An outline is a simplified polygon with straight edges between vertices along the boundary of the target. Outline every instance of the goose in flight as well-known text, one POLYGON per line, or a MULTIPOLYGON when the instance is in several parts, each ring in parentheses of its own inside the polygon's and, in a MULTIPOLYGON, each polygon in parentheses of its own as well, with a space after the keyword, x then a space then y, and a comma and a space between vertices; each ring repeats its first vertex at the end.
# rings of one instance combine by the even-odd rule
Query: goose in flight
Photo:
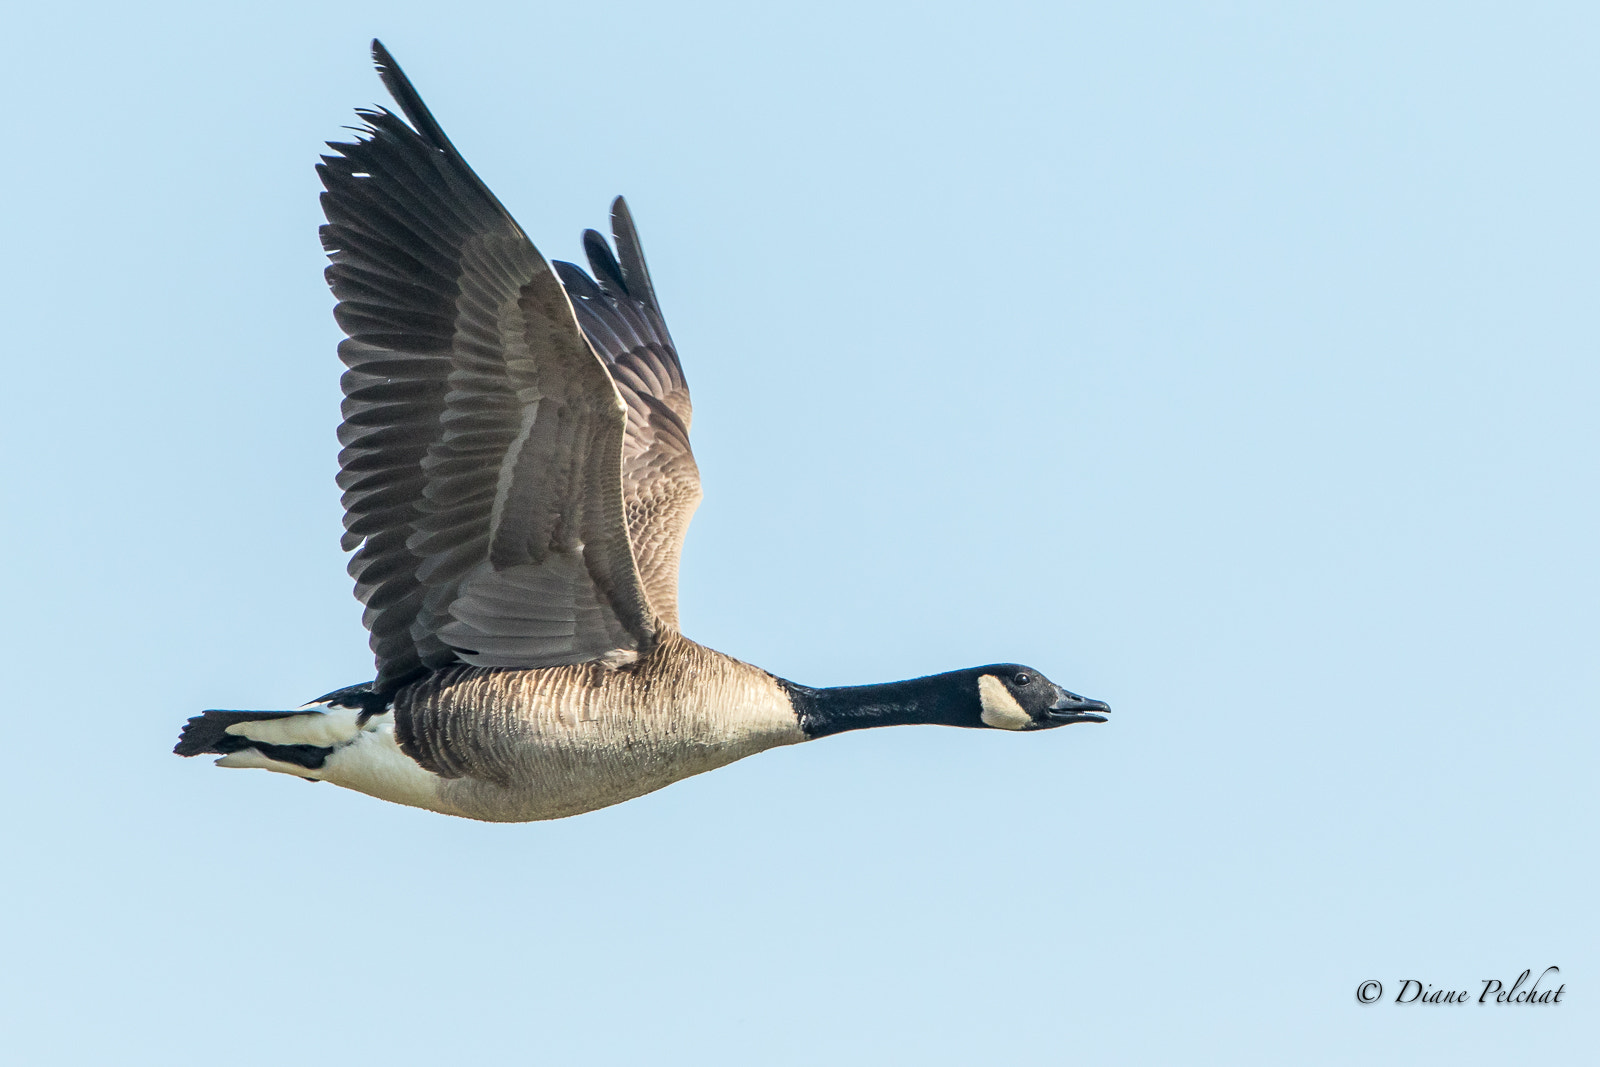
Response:
POLYGON ((382 108, 357 112, 367 125, 321 160, 325 245, 344 362, 340 473, 351 572, 376 661, 376 677, 291 711, 208 711, 187 721, 175 750, 179 755, 218 754, 218 766, 277 771, 452 815, 494 822, 561 818, 614 804, 770 748, 869 727, 923 724, 1033 732, 1073 723, 1106 721, 1107 705, 1066 691, 1030 667, 1005 662, 887 684, 815 689, 793 683, 686 639, 678 629, 678 556, 701 490, 689 437, 692 404, 679 358, 661 314, 629 209, 620 197, 612 205, 613 248, 593 229, 583 235, 590 274, 570 263, 549 263, 459 154, 387 50, 372 42, 377 70, 404 117, 382 108))

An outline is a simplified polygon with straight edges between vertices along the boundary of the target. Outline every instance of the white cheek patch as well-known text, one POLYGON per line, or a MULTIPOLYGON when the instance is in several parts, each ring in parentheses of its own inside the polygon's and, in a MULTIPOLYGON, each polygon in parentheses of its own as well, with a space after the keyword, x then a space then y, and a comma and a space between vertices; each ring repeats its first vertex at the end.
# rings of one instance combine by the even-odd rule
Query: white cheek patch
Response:
POLYGON ((1033 724, 1033 719, 997 677, 985 673, 978 678, 978 686, 982 710, 981 719, 984 724, 992 727, 1011 730, 1021 730, 1033 724))

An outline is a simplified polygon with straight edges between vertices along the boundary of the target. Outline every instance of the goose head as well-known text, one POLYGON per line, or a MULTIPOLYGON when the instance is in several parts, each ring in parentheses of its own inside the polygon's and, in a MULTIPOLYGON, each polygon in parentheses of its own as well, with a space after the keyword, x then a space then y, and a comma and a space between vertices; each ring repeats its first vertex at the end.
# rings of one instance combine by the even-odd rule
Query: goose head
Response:
POLYGON ((1106 703, 1071 692, 1054 683, 1035 669, 1019 664, 997 664, 973 669, 979 723, 985 727, 1017 731, 1048 729, 1079 722, 1106 722, 1110 708, 1106 703))

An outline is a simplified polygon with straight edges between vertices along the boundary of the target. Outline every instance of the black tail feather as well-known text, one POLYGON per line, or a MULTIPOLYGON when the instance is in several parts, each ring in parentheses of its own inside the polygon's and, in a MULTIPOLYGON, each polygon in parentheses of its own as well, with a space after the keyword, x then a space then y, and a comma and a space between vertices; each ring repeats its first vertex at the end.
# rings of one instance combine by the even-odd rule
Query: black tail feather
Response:
POLYGON ((204 754, 224 754, 254 748, 270 759, 310 769, 321 768, 332 749, 308 744, 275 745, 258 742, 227 732, 227 727, 241 722, 259 722, 289 717, 306 713, 293 711, 245 711, 209 710, 188 720, 173 751, 177 755, 189 757, 204 754))

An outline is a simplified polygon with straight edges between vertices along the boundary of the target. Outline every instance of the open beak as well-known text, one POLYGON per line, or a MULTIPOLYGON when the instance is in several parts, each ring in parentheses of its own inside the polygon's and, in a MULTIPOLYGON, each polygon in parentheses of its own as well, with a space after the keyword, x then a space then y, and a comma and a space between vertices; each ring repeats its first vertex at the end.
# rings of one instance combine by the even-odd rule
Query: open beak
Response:
POLYGON ((1082 722, 1105 723, 1111 710, 1108 704, 1101 701, 1085 698, 1061 689, 1059 698, 1049 708, 1046 714, 1051 724, 1066 724, 1082 722))

